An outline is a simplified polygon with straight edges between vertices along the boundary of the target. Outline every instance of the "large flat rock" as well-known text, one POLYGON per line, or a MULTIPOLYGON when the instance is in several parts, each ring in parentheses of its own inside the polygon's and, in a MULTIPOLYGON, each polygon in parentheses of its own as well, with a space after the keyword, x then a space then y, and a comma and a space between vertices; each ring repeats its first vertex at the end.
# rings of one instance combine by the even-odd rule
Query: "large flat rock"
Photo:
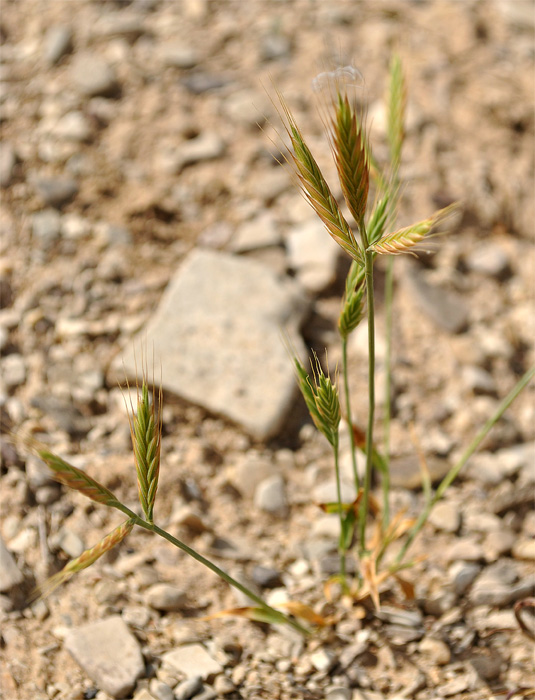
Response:
POLYGON ((257 262, 214 251, 199 249, 190 254, 169 284, 153 317, 118 361, 117 369, 122 372, 123 362, 128 375, 135 376, 139 368, 140 346, 154 352, 155 362, 162 364, 162 382, 165 389, 214 413, 223 415, 242 426, 255 438, 266 439, 276 434, 281 427, 295 393, 296 383, 293 373, 293 364, 282 341, 281 332, 286 333, 302 358, 306 353, 298 330, 309 305, 300 286, 291 279, 282 279, 267 267, 257 262))
POLYGON ((99 621, 90 623, 70 631, 65 638, 65 648, 99 688, 115 698, 123 698, 131 693, 138 679, 144 674, 145 668, 139 645, 121 617, 116 615, 99 621))

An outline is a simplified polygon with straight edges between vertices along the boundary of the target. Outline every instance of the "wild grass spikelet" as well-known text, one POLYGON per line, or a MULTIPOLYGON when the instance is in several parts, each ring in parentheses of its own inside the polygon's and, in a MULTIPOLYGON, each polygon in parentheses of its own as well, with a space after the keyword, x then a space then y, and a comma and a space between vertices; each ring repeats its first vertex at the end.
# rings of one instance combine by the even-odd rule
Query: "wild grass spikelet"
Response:
POLYGON ((63 569, 53 576, 48 579, 40 586, 35 591, 35 598, 44 598, 51 594, 54 590, 76 573, 88 567, 94 563, 107 552, 123 541, 128 534, 132 531, 134 524, 134 520, 130 519, 121 524, 105 537, 97 544, 91 548, 86 550, 78 557, 67 564, 63 569))
POLYGON ((434 227, 442 222, 458 208, 458 203, 454 203, 436 212, 428 218, 417 223, 400 229, 384 236, 374 244, 370 245, 368 249, 379 254, 390 254, 395 255, 409 252, 429 234, 434 227))
POLYGON ((354 102, 349 99, 347 92, 339 90, 337 96, 336 111, 335 116, 330 125, 330 129, 336 165, 342 189, 347 205, 362 234, 363 223, 367 204, 369 186, 369 148, 364 130, 362 117, 358 115, 354 102))
POLYGON ((160 388, 157 401, 154 393, 150 396, 145 374, 144 373, 141 389, 138 389, 136 410, 132 409, 129 415, 130 428, 137 476, 139 497, 146 518, 149 523, 153 523, 153 514, 158 482, 160 463, 162 421, 162 392, 160 388))
POLYGON ((323 223, 331 236, 354 260, 363 265, 363 256, 351 228, 344 217, 316 161, 306 143, 287 104, 280 93, 278 95, 282 110, 286 130, 292 146, 291 159, 303 194, 323 223))
POLYGON ((338 431, 341 418, 341 410, 337 388, 328 374, 325 374, 317 357, 312 361, 312 377, 308 374, 299 359, 294 355, 294 361, 299 386, 312 419, 319 431, 326 437, 330 444, 334 446, 338 444, 338 431))
POLYGON ((357 327, 361 320, 364 312, 363 307, 364 305, 363 301, 365 289, 364 279, 365 275, 364 268, 360 267, 353 262, 346 280, 345 291, 341 312, 338 321, 338 327, 341 337, 346 340, 352 331, 357 327))
POLYGON ((60 483, 81 493, 92 500, 105 505, 116 508, 120 505, 119 501, 111 491, 90 476, 82 470, 70 464, 53 453, 45 446, 32 439, 30 440, 25 440, 27 446, 31 448, 35 455, 42 459, 51 471, 54 479, 60 483))

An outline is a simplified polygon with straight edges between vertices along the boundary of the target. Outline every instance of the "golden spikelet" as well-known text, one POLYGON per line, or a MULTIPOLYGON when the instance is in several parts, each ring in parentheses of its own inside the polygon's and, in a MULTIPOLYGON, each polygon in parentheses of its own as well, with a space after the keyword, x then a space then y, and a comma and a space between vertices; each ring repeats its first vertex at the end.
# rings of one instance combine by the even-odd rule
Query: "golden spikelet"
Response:
POLYGON ((292 145, 291 159, 302 191, 305 197, 322 221, 332 238, 355 260, 363 266, 363 255, 352 231, 344 217, 318 165, 306 143, 282 95, 278 92, 278 97, 282 108, 284 124, 292 145))
POLYGON ((387 234, 375 243, 371 245, 368 249, 379 254, 391 254, 395 255, 409 252, 428 235, 435 226, 442 222, 456 210, 458 209, 458 203, 455 203, 436 212, 431 216, 424 220, 417 223, 400 229, 392 233, 387 234))
POLYGON ((70 464, 49 450, 47 446, 32 437, 26 436, 17 436, 14 440, 19 440, 47 465, 51 472, 52 478, 60 483, 81 493, 92 500, 111 507, 116 507, 121 504, 112 492, 82 470, 70 464))
POLYGON ((346 92, 338 92, 335 117, 332 121, 330 128, 335 157, 335 161, 344 197, 353 217, 362 231, 368 196, 369 186, 369 148, 363 126, 362 118, 358 116, 355 104, 349 98, 346 92))
POLYGON ((90 566, 102 556, 124 540, 126 536, 130 533, 134 525, 134 521, 130 519, 121 524, 94 546, 86 550, 78 557, 67 564, 60 572, 49 578, 35 590, 32 599, 42 599, 48 596, 58 587, 76 573, 90 566))

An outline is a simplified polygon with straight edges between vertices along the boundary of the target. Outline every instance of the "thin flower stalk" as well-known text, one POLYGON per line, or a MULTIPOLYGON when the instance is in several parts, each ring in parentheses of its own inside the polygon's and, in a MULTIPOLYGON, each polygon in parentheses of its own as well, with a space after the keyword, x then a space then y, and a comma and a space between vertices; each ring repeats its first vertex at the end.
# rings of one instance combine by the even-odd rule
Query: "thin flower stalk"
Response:
MULTIPOLYGON (((72 466, 48 450, 42 450, 36 453, 42 457, 56 479, 62 483, 81 492, 88 497, 110 507, 114 507, 127 515, 128 520, 111 533, 98 544, 85 552, 77 559, 71 562, 59 573, 43 584, 38 593, 44 597, 77 572, 89 566, 128 535, 134 524, 152 532, 167 540, 215 573, 226 582, 252 599, 268 615, 271 622, 276 624, 283 623, 292 627, 303 634, 308 634, 308 630, 294 620, 270 606, 258 596, 198 552, 153 523, 140 517, 119 500, 110 492, 83 471, 72 466), (94 498, 94 493, 108 493, 112 497, 107 499, 94 498), (70 478, 73 473, 76 478, 70 478)), ((25 444, 31 445, 31 441, 25 439, 25 444)))
MULTIPOLYGON (((399 194, 399 171, 405 134, 405 118, 407 102, 407 86, 400 57, 396 55, 392 59, 390 67, 390 81, 388 99, 388 127, 387 131, 390 155, 391 178, 390 197, 385 196, 384 200, 390 198, 390 210, 393 222, 399 194)), ((382 475, 383 505, 383 528, 387 528, 390 517, 390 433, 391 411, 392 359, 393 294, 394 290, 394 256, 390 256, 388 260, 385 278, 385 336, 386 340, 385 359, 385 406, 383 424, 383 450, 385 465, 385 469, 382 475)), ((376 235, 370 236, 370 243, 374 243, 382 237, 384 230, 384 223, 383 230, 376 235)))
POLYGON ((338 322, 338 328, 341 339, 342 353, 342 370, 346 416, 349 429, 349 434, 353 475, 356 493, 360 490, 360 480, 357 468, 355 437, 354 439, 350 391, 349 390, 349 373, 347 352, 349 335, 358 325, 363 317, 364 277, 364 269, 360 267, 353 261, 346 279, 346 289, 342 309, 338 322))

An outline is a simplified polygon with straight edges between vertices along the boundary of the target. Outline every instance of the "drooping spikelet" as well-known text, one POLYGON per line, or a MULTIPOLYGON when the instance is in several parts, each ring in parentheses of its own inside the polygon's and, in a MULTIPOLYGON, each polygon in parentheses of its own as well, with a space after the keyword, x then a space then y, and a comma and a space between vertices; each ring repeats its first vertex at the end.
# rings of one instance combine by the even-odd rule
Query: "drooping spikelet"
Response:
POLYGON ((36 589, 32 598, 44 598, 51 594, 55 589, 76 573, 90 566, 102 556, 124 540, 126 536, 130 533, 134 525, 134 521, 131 519, 124 522, 101 540, 101 541, 91 548, 86 550, 78 557, 70 562, 59 572, 48 579, 36 589))
POLYGON ((144 374, 140 393, 138 390, 136 411, 132 410, 129 414, 130 428, 137 476, 139 497, 145 515, 148 522, 152 523, 154 506, 158 483, 160 460, 162 422, 162 389, 158 393, 158 399, 156 403, 154 392, 150 397, 145 374, 144 374))
POLYGON ((79 468, 75 467, 53 453, 43 444, 32 438, 22 438, 27 447, 31 449, 34 454, 44 461, 52 473, 52 477, 57 481, 62 484, 78 491, 92 500, 111 507, 117 507, 121 504, 114 494, 108 489, 79 468))
POLYGON ((394 255, 409 252, 429 234, 435 226, 443 221, 458 208, 458 203, 454 203, 436 212, 431 216, 424 220, 417 223, 388 234, 384 236, 374 244, 370 245, 368 249, 380 254, 392 254, 394 255))
POLYGON ((331 237, 355 260, 363 266, 363 258, 361 250, 349 225, 345 219, 318 165, 306 143, 287 105, 279 93, 279 98, 285 120, 285 127, 290 139, 292 147, 291 157, 303 194, 322 221, 331 237))
POLYGON ((306 371, 299 359, 294 355, 294 361, 299 386, 312 419, 317 428, 334 447, 338 441, 338 431, 341 418, 341 410, 339 400, 338 391, 329 376, 324 373, 316 355, 312 364, 312 378, 306 371))

